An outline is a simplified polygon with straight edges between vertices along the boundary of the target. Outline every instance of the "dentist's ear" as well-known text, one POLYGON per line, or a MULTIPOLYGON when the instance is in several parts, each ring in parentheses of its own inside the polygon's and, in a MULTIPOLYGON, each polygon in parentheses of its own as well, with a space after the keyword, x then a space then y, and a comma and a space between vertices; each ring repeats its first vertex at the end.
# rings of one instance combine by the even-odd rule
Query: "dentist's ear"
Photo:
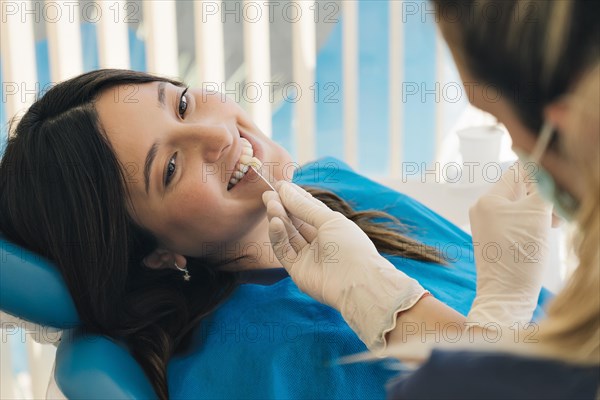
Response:
POLYGON ((569 96, 563 96, 552 103, 548 105, 544 108, 544 116, 545 120, 551 123, 557 130, 559 135, 564 134, 570 130, 567 129, 569 114, 571 109, 570 98, 569 96))
MULTIPOLYGON (((544 109, 544 116, 545 120, 552 124, 558 131, 554 134, 563 135, 568 134, 570 130, 567 128, 569 123, 570 113, 572 107, 571 102, 571 96, 566 95, 559 98, 559 99, 548 105, 544 109)), ((553 209, 552 218, 552 227, 555 228, 562 226, 564 221, 553 209)), ((565 136, 558 138, 563 141, 564 144, 565 136)))
POLYGON ((147 268, 154 269, 161 269, 170 268, 176 270, 175 263, 181 268, 185 268, 187 264, 187 261, 185 257, 179 254, 173 253, 173 252, 159 247, 151 253, 145 257, 142 262, 147 268))

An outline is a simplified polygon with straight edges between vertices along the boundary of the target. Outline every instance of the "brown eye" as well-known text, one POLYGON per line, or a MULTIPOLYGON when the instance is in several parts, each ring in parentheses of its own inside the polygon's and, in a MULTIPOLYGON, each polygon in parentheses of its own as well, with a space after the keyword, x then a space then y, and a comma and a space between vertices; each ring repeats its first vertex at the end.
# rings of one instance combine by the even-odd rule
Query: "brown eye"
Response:
POLYGON ((188 105, 188 101, 186 95, 188 89, 186 88, 182 94, 180 100, 178 110, 180 117, 184 118, 188 105))
POLYGON ((168 186, 176 170, 176 166, 175 161, 177 153, 175 153, 171 159, 169 161, 165 174, 165 186, 168 186))

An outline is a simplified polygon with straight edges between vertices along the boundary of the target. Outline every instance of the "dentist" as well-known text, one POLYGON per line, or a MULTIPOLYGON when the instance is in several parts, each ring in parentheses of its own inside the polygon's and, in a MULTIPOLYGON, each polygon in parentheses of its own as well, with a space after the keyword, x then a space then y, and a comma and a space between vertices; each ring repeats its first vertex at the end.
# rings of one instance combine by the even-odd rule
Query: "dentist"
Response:
POLYGON ((276 192, 265 192, 263 196, 270 222, 270 238, 276 255, 301 290, 338 310, 372 352, 385 356, 393 345, 407 343, 401 328, 402 322, 415 322, 434 330, 433 322, 461 322, 468 329, 479 329, 490 321, 502 327, 522 326, 531 320, 548 258, 548 236, 552 209, 576 226, 579 235, 575 246, 580 263, 561 292, 553 300, 535 336, 535 344, 526 343, 524 331, 518 331, 518 354, 434 350, 419 370, 393 387, 390 396, 396 398, 593 398, 598 395, 600 368, 600 158, 600 23, 600 3, 583 1, 460 0, 453 2, 434 0, 436 19, 455 60, 463 82, 473 89, 468 95, 471 104, 493 115, 508 128, 520 165, 507 172, 498 183, 469 210, 474 243, 496 242, 504 249, 501 259, 493 263, 476 251, 477 296, 466 319, 435 299, 417 282, 397 269, 377 252, 374 245, 358 227, 291 183, 278 183, 276 192), (331 241, 339 245, 338 262, 329 264, 322 255, 331 241), (529 257, 531 250, 517 245, 518 258, 510 247, 516 243, 536 245, 536 255, 529 263, 515 262, 529 257))

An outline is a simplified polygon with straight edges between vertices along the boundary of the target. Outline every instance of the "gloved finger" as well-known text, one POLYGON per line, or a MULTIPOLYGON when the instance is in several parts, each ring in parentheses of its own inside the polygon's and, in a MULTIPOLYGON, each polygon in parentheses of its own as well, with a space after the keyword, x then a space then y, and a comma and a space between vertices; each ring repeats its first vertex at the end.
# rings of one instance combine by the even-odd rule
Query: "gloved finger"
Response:
POLYGON ((561 218, 554 213, 553 205, 540 194, 535 174, 540 166, 533 163, 528 163, 529 169, 525 168, 523 170, 525 174, 524 180, 526 185, 526 195, 524 201, 528 203, 530 207, 534 207, 546 213, 553 213, 550 217, 551 227, 557 227, 561 225, 561 218), (531 168, 535 166, 535 170, 531 168))
POLYGON ((318 232, 317 228, 304 221, 299 219, 292 215, 289 215, 290 218, 293 224, 300 233, 304 237, 307 242, 312 243, 317 236, 318 232))
POLYGON ((326 204, 323 203, 323 202, 316 198, 302 187, 298 185, 292 184, 292 187, 295 189, 306 198, 311 200, 314 204, 322 207, 326 207, 328 208, 326 204))
MULTIPOLYGON (((534 174, 537 171, 531 169, 528 171, 522 168, 521 171, 523 178, 525 194, 519 201, 524 203, 523 208, 526 209, 543 211, 549 214, 548 216, 550 220, 550 213, 552 209, 552 204, 543 197, 540 193, 538 184, 534 174)), ((529 163, 526 165, 534 165, 538 168, 537 164, 529 163)))
POLYGON ((508 207, 517 211, 531 211, 548 212, 550 204, 539 194, 538 188, 534 175, 535 171, 530 167, 536 164, 530 163, 524 164, 517 161, 504 173, 499 181, 492 187, 488 193, 481 198, 482 202, 479 206, 485 205, 491 212, 498 207, 508 207))
POLYGON ((297 258, 297 253, 289 241, 286 229, 282 220, 277 217, 273 217, 269 222, 269 236, 274 253, 285 269, 289 272, 293 265, 293 260, 297 258))
POLYGON ((283 223, 285 227, 289 242, 296 249, 300 249, 309 244, 305 238, 294 225, 289 217, 285 211, 283 206, 280 202, 276 200, 271 200, 267 205, 267 216, 269 220, 275 218, 279 218, 283 223))
POLYGON ((321 206, 303 196, 288 183, 284 183, 280 185, 279 192, 280 198, 284 206, 291 215, 310 224, 318 229, 326 222, 331 219, 336 217, 336 213, 325 206, 321 206))
MULTIPOLYGON (((294 225, 300 232, 308 242, 312 242, 316 238, 318 231, 315 227, 300 219, 299 219, 292 215, 289 215, 294 225)), ((314 204, 319 206, 328 208, 324 203, 317 199, 310 193, 300 186, 295 184, 290 185, 306 198, 311 200, 314 204)))
POLYGON ((538 192, 538 187, 536 179, 532 176, 526 176, 524 179, 525 184, 526 188, 526 195, 530 195, 538 192))
POLYGON ((519 161, 508 168, 502 175, 498 182, 494 184, 487 194, 494 195, 504 198, 510 201, 515 201, 523 197, 526 193, 525 177, 527 177, 519 161))
MULTIPOLYGON (((267 207, 267 211, 269 219, 275 216, 281 217, 286 225, 288 221, 304 238, 308 242, 312 242, 316 237, 318 232, 316 228, 308 223, 295 217, 290 215, 285 211, 278 193, 271 191, 267 191, 262 194, 263 201, 267 207), (269 201, 273 201, 281 204, 281 208, 278 208, 273 205, 270 213, 268 205, 269 201), (285 218, 289 219, 286 222, 285 218)), ((288 234, 291 234, 288 228, 288 234)))
POLYGON ((551 224, 552 228, 556 228, 560 227, 564 224, 565 220, 563 218, 556 214, 555 210, 553 208, 552 215, 552 222, 551 224))
POLYGON ((322 207, 326 207, 328 208, 324 203, 317 199, 310 193, 300 186, 293 183, 288 182, 278 181, 274 186, 278 191, 282 184, 288 184, 304 197, 312 202, 316 205, 322 207))
POLYGON ((270 201, 274 200, 276 201, 280 201, 279 196, 276 192, 272 191, 266 191, 262 193, 262 199, 263 203, 267 208, 267 205, 270 201))

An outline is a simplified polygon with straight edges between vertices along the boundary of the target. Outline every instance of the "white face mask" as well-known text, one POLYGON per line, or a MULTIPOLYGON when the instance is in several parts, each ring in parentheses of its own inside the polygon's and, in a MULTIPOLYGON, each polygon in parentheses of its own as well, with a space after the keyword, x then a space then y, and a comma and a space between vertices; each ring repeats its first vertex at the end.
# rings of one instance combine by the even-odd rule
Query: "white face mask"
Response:
POLYGON ((552 175, 541 166, 539 162, 549 143, 555 131, 553 126, 549 122, 545 122, 543 126, 538 139, 530 156, 523 151, 517 148, 513 149, 523 164, 534 162, 536 165, 534 177, 541 196, 553 204, 556 211, 559 215, 567 220, 572 220, 579 206, 579 202, 568 192, 557 185, 552 175))

